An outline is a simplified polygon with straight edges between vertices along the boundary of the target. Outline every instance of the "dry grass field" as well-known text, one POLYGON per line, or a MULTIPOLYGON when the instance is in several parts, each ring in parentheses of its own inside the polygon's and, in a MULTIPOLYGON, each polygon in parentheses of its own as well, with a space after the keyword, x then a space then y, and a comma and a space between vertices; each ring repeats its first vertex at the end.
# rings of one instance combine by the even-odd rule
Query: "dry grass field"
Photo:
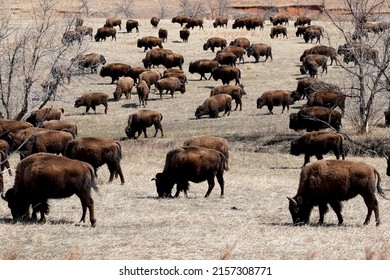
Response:
MULTIPOLYGON (((264 29, 251 31, 230 29, 213 28, 210 20, 205 21, 204 30, 192 29, 188 44, 179 39, 180 26, 165 18, 158 26, 169 30, 168 41, 163 46, 185 56, 184 70, 188 73, 188 66, 191 61, 202 58, 214 58, 215 54, 210 51, 203 51, 202 46, 210 36, 225 37, 228 42, 238 37, 246 37, 253 43, 266 43, 272 45, 273 61, 254 63, 254 57, 245 57, 245 63, 239 65, 247 94, 243 99, 243 109, 217 119, 194 119, 195 109, 209 96, 211 88, 222 83, 212 79, 199 81, 199 75, 187 73, 188 81, 185 94, 164 95, 162 101, 154 92, 150 96, 147 108, 161 110, 163 118, 164 137, 127 139, 124 131, 128 116, 138 110, 138 98, 134 92, 130 100, 122 99, 117 102, 109 102, 108 113, 104 115, 104 108, 98 105, 96 113, 84 114, 85 108, 74 108, 74 100, 85 92, 97 90, 112 94, 115 88, 110 79, 91 74, 72 77, 71 83, 63 85, 55 101, 48 104, 65 108, 64 119, 77 122, 80 136, 102 136, 121 140, 123 154, 122 165, 126 181, 122 186, 118 178, 108 185, 109 171, 105 165, 98 170, 99 194, 93 193, 97 223, 96 229, 88 223, 79 225, 81 206, 78 197, 50 201, 51 209, 46 224, 28 223, 13 223, 6 202, 0 202, 0 235, 2 239, 0 259, 40 259, 44 260, 83 259, 91 260, 180 259, 200 260, 205 259, 259 259, 282 260, 324 259, 331 260, 390 259, 390 202, 378 196, 382 225, 376 228, 373 221, 367 226, 362 226, 366 213, 366 208, 361 196, 343 203, 344 226, 337 226, 337 216, 331 211, 325 216, 325 226, 317 227, 318 212, 316 207, 311 216, 312 225, 298 227, 292 226, 287 197, 295 195, 298 186, 300 169, 303 163, 303 156, 297 157, 288 154, 290 141, 302 133, 288 129, 289 113, 296 112, 305 101, 294 104, 288 112, 281 113, 281 107, 274 108, 274 115, 269 115, 266 108, 256 109, 256 100, 265 90, 278 89, 295 90, 299 77, 299 57, 304 50, 315 44, 304 44, 303 39, 295 36, 295 29, 291 23, 288 27, 289 39, 270 39, 270 26, 268 20, 264 29), (188 199, 182 193, 178 199, 159 199, 152 178, 163 169, 166 152, 178 146, 188 137, 201 134, 216 135, 226 138, 230 142, 231 159, 230 170, 225 173, 225 198, 219 198, 220 190, 217 183, 209 198, 204 198, 208 183, 191 184, 188 199)), ((104 54, 108 63, 121 62, 140 67, 145 53, 135 45, 138 38, 149 35, 157 36, 157 29, 152 28, 148 19, 140 19, 140 32, 127 34, 123 26, 115 41, 96 42, 85 40, 86 51, 104 54)), ((348 154, 347 159, 365 162, 376 166, 382 176, 382 186, 390 198, 390 178, 385 175, 386 161, 379 157, 359 157, 348 154)), ((322 43, 336 47, 344 41, 329 22, 315 22, 324 27, 330 38, 322 43)), ((342 85, 342 69, 333 65, 319 79, 342 85)), ((369 136, 389 146, 389 129, 383 128, 384 119, 369 136)), ((347 119, 343 119, 342 131, 361 141, 365 138, 356 135, 347 119)), ((97 28, 104 24, 104 18, 88 18, 85 24, 97 28)), ((4 173, 5 189, 12 187, 14 177, 4 173)), ((19 156, 15 154, 10 158, 12 168, 16 167, 19 156)), ((154 128, 148 128, 149 136, 153 136, 154 128)), ((153 69, 162 72, 164 67, 153 69)), ((335 158, 332 153, 325 158, 335 158)))

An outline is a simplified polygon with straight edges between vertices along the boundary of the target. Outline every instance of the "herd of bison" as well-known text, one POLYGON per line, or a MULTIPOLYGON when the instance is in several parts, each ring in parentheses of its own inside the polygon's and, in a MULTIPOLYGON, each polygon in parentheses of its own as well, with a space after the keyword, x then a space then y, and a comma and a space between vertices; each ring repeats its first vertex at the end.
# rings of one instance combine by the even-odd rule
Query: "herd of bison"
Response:
MULTIPOLYGON (((359 195, 363 197, 368 210, 364 224, 368 224, 374 211, 376 225, 380 224, 379 210, 375 192, 385 197, 380 184, 380 175, 376 168, 365 163, 344 160, 343 136, 339 132, 345 107, 345 96, 337 86, 318 79, 318 70, 327 71, 327 65, 354 62, 362 52, 367 60, 378 60, 378 52, 374 49, 367 49, 355 41, 339 46, 338 50, 319 44, 305 51, 300 58, 302 74, 308 76, 298 81, 296 91, 272 90, 264 92, 257 100, 257 108, 267 107, 271 115, 275 106, 281 106, 283 111, 298 100, 307 99, 307 104, 296 113, 291 113, 289 127, 295 131, 306 130, 300 137, 291 141, 291 155, 305 155, 297 195, 288 198, 293 224, 305 224, 309 222, 310 214, 314 206, 318 206, 320 215, 318 223, 322 224, 329 204, 336 214, 340 225, 344 222, 341 213, 341 202, 359 195), (338 160, 323 160, 323 155, 332 151, 338 160), (309 164, 311 156, 315 156, 319 160, 309 164)), ((122 154, 120 141, 101 137, 77 137, 77 124, 61 119, 62 108, 47 107, 35 111, 23 121, 0 119, 1 170, 13 175, 7 159, 11 152, 19 152, 21 161, 17 165, 13 187, 4 192, 2 172, 0 178, 0 190, 2 198, 8 203, 14 221, 37 220, 40 213, 40 222, 44 222, 49 209, 48 199, 63 198, 76 194, 80 199, 82 206, 81 222, 85 222, 85 217, 88 209, 92 226, 96 225, 91 189, 96 189, 95 179, 98 168, 106 164, 110 173, 109 182, 118 177, 123 185, 125 180, 120 163, 122 154), (33 210, 30 217, 30 206, 33 210)), ((144 67, 133 67, 124 63, 108 63, 103 54, 95 53, 80 54, 73 58, 70 66, 59 65, 53 68, 51 79, 42 85, 51 90, 57 90, 57 86, 67 80, 70 84, 72 75, 98 73, 102 77, 111 77, 111 83, 116 85, 113 100, 118 102, 123 96, 127 99, 135 89, 139 100, 139 110, 129 116, 125 133, 129 139, 136 139, 142 135, 147 137, 147 127, 155 127, 154 136, 164 136, 162 123, 163 115, 158 110, 146 109, 151 88, 157 91, 161 100, 165 94, 185 93, 188 81, 183 66, 184 56, 162 47, 168 36, 168 30, 160 28, 157 36, 146 36, 137 40, 137 47, 143 49, 145 57, 142 61, 144 67), (152 69, 161 65, 166 69, 162 74, 152 69)), ((241 70, 236 66, 244 62, 244 54, 258 62, 261 57, 272 60, 272 47, 267 44, 251 44, 246 37, 239 37, 229 43, 225 38, 211 37, 203 44, 203 49, 215 52, 215 59, 199 59, 190 63, 188 73, 200 75, 200 80, 205 79, 221 80, 222 85, 213 87, 209 96, 195 111, 195 118, 209 117, 218 118, 220 113, 229 116, 234 101, 236 110, 242 110, 242 96, 246 94, 241 81, 241 70)), ((229 143, 225 138, 209 135, 193 136, 183 143, 182 147, 167 152, 163 171, 155 175, 155 181, 158 198, 178 197, 181 191, 187 196, 189 182, 197 183, 207 181, 208 187, 205 197, 209 196, 215 184, 215 176, 224 197, 224 172, 229 170, 229 143), (176 193, 172 195, 173 186, 176 185, 176 193)), ((84 37, 88 36, 96 41, 116 40, 117 30, 121 30, 122 19, 108 18, 103 27, 97 29, 94 36, 92 27, 84 26, 82 18, 76 18, 75 30, 64 32, 62 39, 63 44, 83 44, 84 37)), ((302 37, 305 42, 320 43, 324 32, 323 27, 312 25, 309 17, 298 17, 294 23, 297 37, 302 37)), ((103 106, 107 114, 109 94, 102 92, 88 92, 75 100, 74 107, 85 107, 85 114, 91 109, 96 113, 96 106, 103 106)), ((202 19, 177 15, 171 22, 181 24, 180 37, 184 43, 188 41, 194 28, 204 29, 202 19)), ((272 26, 270 38, 287 37, 286 27, 289 23, 289 17, 277 15, 269 19, 272 26)), ((236 19, 232 25, 233 29, 241 28, 251 30, 264 28, 264 20, 254 15, 236 19)), ((371 23, 366 22, 363 34, 353 33, 353 39, 381 32, 389 28, 387 22, 371 23)), ((228 28, 228 17, 218 17, 213 24, 214 28, 228 28)), ((137 20, 127 20, 126 31, 140 33, 137 20)), ((149 22, 157 29, 160 19, 154 16, 149 22)), ((386 125, 390 126, 390 111, 386 111, 386 125)), ((390 176, 390 159, 388 159, 387 175, 390 176)))

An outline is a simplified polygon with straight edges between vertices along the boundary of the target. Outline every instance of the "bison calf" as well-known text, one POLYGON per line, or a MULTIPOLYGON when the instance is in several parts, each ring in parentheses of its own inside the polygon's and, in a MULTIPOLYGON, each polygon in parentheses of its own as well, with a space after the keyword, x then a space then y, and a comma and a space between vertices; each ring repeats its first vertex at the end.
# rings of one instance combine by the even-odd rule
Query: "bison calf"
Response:
POLYGON ((89 92, 91 93, 86 93, 79 98, 76 99, 74 106, 76 108, 83 106, 87 107, 86 108, 86 113, 88 113, 89 109, 92 108, 96 115, 96 106, 103 104, 105 108, 105 114, 107 114, 108 105, 107 101, 109 96, 107 93, 99 92, 89 92))
POLYGON ((230 95, 226 94, 219 94, 210 97, 205 100, 203 104, 196 109, 195 116, 196 118, 200 118, 204 115, 209 115, 210 118, 218 118, 219 116, 219 112, 224 111, 223 117, 227 114, 228 116, 230 115, 232 98, 230 95))
POLYGON ((129 139, 137 139, 143 131, 145 137, 147 139, 146 128, 154 125, 155 129, 155 133, 153 137, 157 135, 158 130, 162 131, 161 132, 161 137, 163 137, 163 130, 161 125, 161 121, 163 117, 159 111, 153 110, 148 110, 144 109, 130 115, 128 119, 128 124, 126 128, 125 127, 125 132, 129 139), (138 132, 137 137, 135 134, 138 132))

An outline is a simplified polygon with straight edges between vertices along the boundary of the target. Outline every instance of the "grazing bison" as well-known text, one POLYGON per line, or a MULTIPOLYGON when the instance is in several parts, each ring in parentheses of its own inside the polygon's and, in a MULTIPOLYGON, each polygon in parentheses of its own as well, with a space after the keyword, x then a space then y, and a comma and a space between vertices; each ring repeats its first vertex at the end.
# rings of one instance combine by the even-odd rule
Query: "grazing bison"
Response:
POLYGON ((346 96, 340 92, 330 91, 317 91, 313 93, 308 97, 307 105, 310 106, 321 106, 329 108, 334 109, 337 107, 341 108, 340 109, 344 115, 345 107, 345 102, 346 96))
POLYGON ((139 106, 145 107, 147 104, 147 102, 150 91, 149 87, 145 81, 146 80, 140 80, 140 81, 137 86, 137 92, 139 99, 139 106))
POLYGON ((255 59, 255 63, 259 62, 260 55, 261 56, 266 56, 265 61, 267 61, 268 57, 270 57, 272 61, 272 50, 271 46, 267 44, 260 43, 258 44, 253 44, 247 47, 246 49, 248 57, 253 56, 255 59))
POLYGON ((317 68, 322 66, 322 73, 325 72, 327 73, 327 65, 328 57, 324 55, 316 54, 309 54, 302 59, 302 64, 300 67, 300 72, 301 74, 305 74, 309 71, 309 73, 311 77, 315 77, 317 73, 317 70, 313 76, 313 72, 310 71, 312 69, 311 65, 315 64, 317 68))
POLYGON ((115 101, 119 101, 123 93, 127 99, 131 98, 131 92, 134 85, 134 80, 130 77, 122 77, 118 80, 116 88, 113 94, 114 99, 115 101))
POLYGON ((128 21, 127 19, 126 25, 126 29, 127 33, 131 33, 133 29, 135 29, 137 34, 138 32, 139 34, 139 24, 137 20, 135 20, 129 19, 128 21))
POLYGON ((236 38, 232 41, 231 41, 229 45, 232 46, 236 46, 241 47, 245 49, 250 46, 250 42, 249 39, 248 39, 244 37, 240 37, 236 38))
POLYGON ((156 136, 159 129, 161 132, 161 137, 163 137, 163 131, 162 127, 161 122, 163 118, 162 114, 156 110, 152 110, 142 109, 133 114, 130 115, 128 119, 128 123, 125 129, 126 136, 130 139, 137 139, 141 134, 143 132, 145 138, 147 139, 146 128, 153 125, 155 128, 155 133, 153 137, 157 137, 156 136), (136 137, 136 132, 138 134, 136 137))
POLYGON ((308 25, 312 24, 311 23, 311 19, 305 16, 301 16, 299 17, 298 17, 294 23, 294 27, 303 26, 307 24, 308 25))
POLYGON ((89 164, 78 160, 74 160, 61 156, 45 153, 39 153, 30 156, 19 162, 16 169, 16 174, 13 188, 9 189, 2 198, 7 201, 14 221, 16 222, 21 220, 30 218, 30 214, 29 209, 31 204, 33 211, 31 219, 36 221, 38 212, 41 214, 40 222, 45 222, 45 217, 49 212, 49 208, 48 199, 56 199, 69 197, 75 194, 79 197, 82 205, 82 216, 80 222, 85 222, 86 211, 89 210, 91 226, 96 227, 96 221, 94 211, 94 202, 91 196, 91 187, 98 193, 98 189, 96 185, 93 167, 89 164))
POLYGON ((336 49, 332 47, 320 45, 319 46, 315 46, 311 48, 304 51, 300 58, 300 61, 304 61, 303 60, 307 55, 311 54, 315 54, 324 55, 330 58, 331 62, 330 65, 334 64, 333 63, 334 60, 337 66, 337 56, 336 49))
POLYGON ((317 30, 321 33, 321 37, 323 37, 324 28, 320 26, 310 25, 308 26, 298 26, 296 33, 296 37, 298 37, 303 36, 304 32, 309 28, 317 30))
POLYGON ((109 27, 101 27, 97 29, 97 32, 94 37, 96 42, 103 41, 105 41, 107 37, 111 37, 113 41, 115 39, 116 42, 116 32, 117 32, 115 28, 109 27))
POLYGON ((73 42, 77 41, 80 46, 82 42, 82 36, 80 32, 74 31, 67 31, 63 33, 62 43, 69 46, 69 45, 73 44, 73 42))
POLYGON ((297 89, 293 92, 294 100, 298 100, 302 98, 309 98, 309 97, 313 92, 318 91, 334 91, 339 92, 341 91, 339 87, 333 84, 324 82, 324 81, 311 77, 305 77, 307 78, 300 79, 297 84, 297 89))
POLYGON ((220 16, 216 18, 215 19, 213 23, 214 28, 220 27, 224 27, 227 28, 228 22, 228 17, 224 16, 220 16))
POLYGON ((209 149, 195 146, 187 146, 177 148, 168 152, 166 156, 163 172, 157 173, 154 179, 155 181, 158 197, 163 198, 172 197, 171 193, 174 185, 177 184, 177 189, 174 197, 178 197, 180 192, 183 191, 186 197, 189 185, 189 181, 196 183, 199 183, 207 180, 208 184, 208 189, 205 195, 205 198, 209 196, 215 184, 214 179, 216 177, 221 189, 221 199, 224 195, 224 181, 223 174, 226 169, 227 171, 227 160, 222 153, 213 149, 209 149))
POLYGON ((96 115, 96 106, 103 104, 105 108, 105 114, 107 114, 108 105, 107 101, 109 96, 107 93, 101 92, 91 92, 83 94, 79 99, 78 97, 75 101, 74 107, 77 108, 83 106, 87 107, 86 108, 86 113, 88 113, 89 109, 92 108, 95 112, 96 115))
POLYGON ((170 93, 172 98, 175 91, 180 91, 182 94, 186 92, 185 83, 180 82, 179 78, 171 76, 172 77, 167 77, 159 79, 156 84, 156 86, 158 90, 160 95, 160 99, 162 99, 162 94, 165 89, 166 93, 170 93))
POLYGON ((137 40, 137 47, 140 48, 144 48, 144 52, 145 52, 149 49, 151 49, 158 46, 159 48, 163 48, 162 43, 162 39, 154 36, 145 36, 147 37, 142 37, 142 38, 137 40))
POLYGON ((61 131, 65 131, 70 132, 73 136, 73 138, 76 138, 78 131, 77 124, 74 123, 69 121, 63 120, 52 120, 48 121, 43 121, 41 127, 42 128, 48 129, 61 131))
POLYGON ((233 53, 229 52, 221 52, 217 53, 215 58, 213 59, 221 65, 228 65, 236 67, 237 56, 233 53))
POLYGON ((184 41, 182 42, 188 42, 189 37, 190 35, 190 31, 186 28, 185 28, 181 30, 180 29, 179 34, 180 38, 184 41))
POLYGON ((117 18, 108 18, 105 23, 104 27, 108 27, 112 28, 116 26, 118 26, 120 31, 121 29, 121 19, 117 18))
POLYGON ((183 15, 179 15, 172 18, 172 23, 179 23, 181 27, 186 23, 188 22, 189 18, 189 16, 183 15))
POLYGON ((73 58, 71 60, 72 65, 73 65, 79 68, 86 69, 90 69, 91 74, 92 73, 97 73, 97 69, 99 65, 104 65, 106 64, 106 60, 104 56, 100 54, 96 53, 89 53, 87 54, 80 54, 73 58))
POLYGON ((160 18, 154 16, 154 18, 153 16, 150 20, 151 25, 155 28, 157 28, 160 21, 160 18))
POLYGON ((64 112, 64 108, 57 108, 52 107, 48 108, 43 108, 36 110, 31 113, 29 117, 26 118, 26 121, 30 123, 34 126, 36 127, 41 125, 43 121, 48 120, 60 120, 61 117, 64 112))
POLYGON ((272 111, 274 106, 282 106, 282 114, 287 106, 287 111, 289 111, 289 106, 294 103, 294 101, 291 96, 292 92, 291 91, 283 90, 270 90, 272 91, 267 91, 262 94, 257 100, 257 108, 260 109, 264 106, 267 106, 268 109, 271 115, 272 114, 274 113, 272 111))
POLYGON ((66 148, 64 155, 69 158, 78 160, 86 162, 93 166, 95 175, 97 177, 97 169, 106 163, 110 173, 109 181, 107 182, 112 182, 115 175, 116 178, 118 174, 123 185, 125 181, 120 164, 122 153, 121 146, 120 142, 112 139, 100 137, 82 137, 69 142, 66 148))
POLYGON ((226 39, 218 37, 210 37, 212 38, 208 38, 207 42, 203 45, 203 50, 207 51, 210 48, 213 53, 215 49, 216 48, 220 48, 222 49, 227 46, 227 42, 226 39))
POLYGON ((232 66, 226 65, 221 65, 212 69, 211 74, 212 75, 214 80, 216 81, 220 79, 221 80, 223 84, 229 84, 231 80, 235 80, 236 81, 235 85, 239 85, 240 83, 239 79, 241 78, 241 73, 240 69, 237 68, 232 66))
POLYGON ((384 112, 385 118, 385 125, 386 127, 390 127, 390 109, 389 109, 384 112))
POLYGON ((166 29, 160 28, 158 31, 158 37, 162 40, 163 44, 165 42, 167 42, 168 32, 166 29))
POLYGON ((162 77, 162 78, 171 77, 175 77, 179 79, 182 84, 186 84, 187 83, 187 79, 186 74, 183 70, 177 69, 166 69, 168 70, 164 70, 162 77))
POLYGON ((140 74, 148 70, 147 68, 143 67, 131 67, 124 76, 127 77, 129 77, 133 79, 135 84, 138 83, 139 77, 140 74))
POLYGON ((168 69, 170 69, 174 67, 178 67, 181 71, 182 70, 182 66, 184 62, 184 56, 178 53, 163 53, 161 59, 161 64, 168 69))
POLYGON ((380 224, 378 204, 375 194, 375 188, 381 196, 385 198, 384 193, 380 186, 381 177, 378 171, 372 166, 362 162, 330 160, 322 160, 307 165, 301 169, 300 180, 297 194, 292 198, 288 197, 289 203, 289 208, 294 225, 309 223, 310 216, 313 206, 319 206, 319 217, 318 224, 322 225, 324 221, 324 216, 328 209, 328 203, 337 215, 339 225, 343 224, 343 218, 341 214, 341 201, 348 200, 358 195, 362 196, 366 205, 368 210, 364 225, 368 224, 370 220, 373 210, 375 215, 376 225, 380 224))
POLYGON ((334 132, 307 132, 303 134, 303 135, 296 139, 292 140, 290 148, 290 154, 297 156, 304 154, 304 162, 303 166, 310 162, 310 157, 315 155, 318 160, 322 160, 324 155, 332 150, 338 160, 341 156, 344 161, 345 157, 345 153, 343 147, 343 138, 341 134, 334 132))
POLYGON ((313 40, 316 39, 317 39, 316 43, 321 43, 320 40, 322 36, 322 32, 319 30, 312 28, 308 28, 304 31, 303 36, 305 43, 308 43, 310 39, 310 43, 313 43, 313 40))
POLYGON ((199 119, 200 118, 204 115, 208 115, 210 119, 211 118, 218 118, 219 116, 219 112, 224 111, 223 117, 227 114, 228 116, 230 115, 232 98, 230 95, 226 94, 219 94, 210 97, 206 99, 202 105, 197 108, 195 113, 195 117, 199 119))
POLYGON ((298 111, 298 113, 291 113, 290 116, 289 128, 296 131, 305 129, 308 131, 317 131, 321 129, 332 128, 339 132, 341 125, 341 120, 342 116, 341 113, 335 110, 323 107, 318 106, 314 106, 308 107, 304 106, 303 108, 298 111))
POLYGON ((118 81, 119 77, 125 76, 130 72, 131 68, 131 66, 127 64, 121 63, 110 63, 112 64, 108 64, 102 67, 100 71, 100 76, 103 77, 111 77, 111 84, 113 84, 117 79, 118 81))
POLYGON ((244 62, 244 56, 246 52, 246 51, 243 47, 235 46, 230 46, 230 45, 218 51, 217 54, 225 52, 230 52, 236 55, 237 59, 239 64, 241 60, 243 64, 244 62))
POLYGON ((284 35, 281 37, 285 38, 284 37, 288 38, 287 32, 287 28, 284 26, 276 26, 272 27, 271 31, 270 36, 272 39, 276 36, 277 39, 279 35, 280 34, 284 35))
POLYGON ((231 96, 232 96, 232 100, 235 100, 236 106, 234 110, 236 111, 239 105, 240 107, 240 112, 242 109, 242 100, 241 100, 243 95, 247 95, 244 89, 244 85, 240 84, 242 85, 237 86, 229 85, 225 85, 215 86, 211 91, 209 96, 213 96, 219 94, 227 94, 231 96))
POLYGON ((270 18, 270 22, 274 25, 272 26, 283 25, 288 25, 289 23, 289 17, 285 15, 275 15, 277 16, 271 16, 270 18))
POLYGON ((147 52, 144 59, 142 60, 144 67, 148 69, 152 67, 153 66, 158 66, 162 64, 163 62, 163 54, 166 53, 174 53, 170 50, 168 49, 164 49, 159 48, 155 49, 152 49, 147 52))
POLYGON ((185 26, 185 28, 189 29, 189 28, 193 29, 195 26, 199 26, 199 30, 202 29, 203 29, 203 23, 204 23, 203 19, 194 17, 190 17, 192 18, 189 18, 185 26))
POLYGON ((89 35, 91 40, 93 37, 93 29, 92 27, 84 26, 78 26, 75 31, 80 33, 82 37, 85 36, 89 35))
MULTIPOLYGON (((189 63, 189 71, 191 74, 198 73, 200 74, 200 79, 201 81, 203 77, 206 81, 207 79, 204 73, 211 73, 213 68, 219 66, 219 63, 214 60, 208 59, 201 59, 189 63)), ((210 74, 209 80, 210 80, 212 75, 210 74)))
POLYGON ((144 81, 145 81, 149 89, 151 88, 151 85, 154 85, 156 90, 157 86, 156 85, 158 80, 161 78, 160 73, 157 71, 153 71, 149 70, 142 72, 139 76, 139 82, 144 81))

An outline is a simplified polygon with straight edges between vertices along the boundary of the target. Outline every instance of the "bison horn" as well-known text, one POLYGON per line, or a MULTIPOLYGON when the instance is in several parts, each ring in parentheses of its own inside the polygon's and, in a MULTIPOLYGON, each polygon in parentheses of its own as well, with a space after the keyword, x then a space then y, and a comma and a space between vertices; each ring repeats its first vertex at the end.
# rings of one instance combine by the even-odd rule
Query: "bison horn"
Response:
POLYGON ((151 181, 157 180, 157 178, 152 178, 151 181))
POLYGON ((288 201, 289 199, 290 204, 293 204, 296 208, 297 204, 297 203, 293 198, 287 197, 288 201))
POLYGON ((7 200, 3 193, 1 193, 1 196, 6 202, 7 200))
POLYGON ((389 160, 389 156, 386 155, 386 153, 383 153, 383 157, 384 156, 386 160, 389 160))

